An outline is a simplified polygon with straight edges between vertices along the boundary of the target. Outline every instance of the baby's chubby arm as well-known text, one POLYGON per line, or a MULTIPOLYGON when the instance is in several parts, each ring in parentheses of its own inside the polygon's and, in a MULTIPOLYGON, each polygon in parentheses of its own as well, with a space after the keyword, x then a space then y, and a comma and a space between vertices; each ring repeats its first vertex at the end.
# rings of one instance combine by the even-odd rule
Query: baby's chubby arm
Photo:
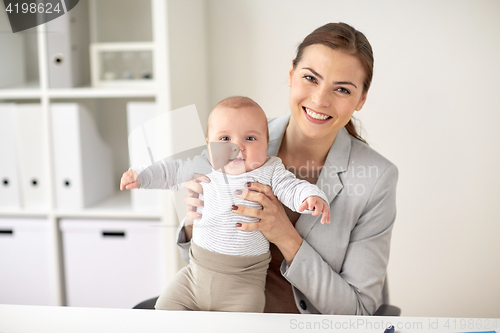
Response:
POLYGON ((175 160, 165 159, 148 166, 132 167, 122 175, 120 186, 120 190, 127 189, 135 189, 139 188, 146 189, 166 189, 177 190, 181 188, 183 183, 211 172, 211 165, 204 150, 201 155, 195 156, 186 160, 179 159, 175 160))
POLYGON ((324 213, 320 222, 323 223, 330 220, 330 212, 326 194, 316 186, 304 180, 297 179, 294 174, 287 170, 286 168, 278 157, 270 157, 275 160, 271 184, 272 191, 280 201, 291 210, 302 213, 306 209, 312 210, 312 216, 317 216, 322 213, 324 213))
POLYGON ((325 222, 329 224, 330 222, 330 208, 328 204, 325 200, 320 197, 316 196, 310 196, 302 202, 297 212, 302 212, 307 209, 311 211, 313 216, 317 216, 322 213, 321 223, 324 224, 325 222))
POLYGON ((140 184, 138 174, 135 170, 131 169, 130 169, 124 173, 121 178, 120 187, 121 191, 125 189, 129 190, 134 189, 140 188, 140 184))

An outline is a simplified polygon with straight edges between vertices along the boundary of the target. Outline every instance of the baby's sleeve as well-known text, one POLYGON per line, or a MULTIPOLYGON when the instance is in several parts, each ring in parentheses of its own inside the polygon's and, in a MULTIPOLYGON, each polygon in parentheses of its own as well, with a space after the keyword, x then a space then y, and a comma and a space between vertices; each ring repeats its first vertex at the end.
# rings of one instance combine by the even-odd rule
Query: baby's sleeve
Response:
POLYGON ((287 170, 279 158, 278 159, 276 163, 275 162, 271 183, 271 187, 273 192, 280 201, 289 208, 294 211, 297 212, 302 202, 310 196, 317 196, 328 202, 328 200, 325 193, 316 186, 304 180, 297 179, 294 174, 287 170))
POLYGON ((205 170, 211 165, 204 154, 193 157, 193 159, 188 159, 184 161, 180 159, 176 160, 161 160, 149 166, 144 166, 131 168, 139 174, 138 179, 140 188, 145 189, 166 189, 177 190, 181 188, 183 183, 194 178, 194 174, 200 170, 205 170))

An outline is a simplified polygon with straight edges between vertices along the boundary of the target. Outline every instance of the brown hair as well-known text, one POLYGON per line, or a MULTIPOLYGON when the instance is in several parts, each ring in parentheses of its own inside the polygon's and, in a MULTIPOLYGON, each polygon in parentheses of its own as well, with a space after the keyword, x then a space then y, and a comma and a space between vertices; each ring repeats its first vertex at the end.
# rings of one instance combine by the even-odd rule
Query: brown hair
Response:
MULTIPOLYGON (((244 96, 231 96, 219 101, 213 109, 208 118, 206 136, 208 139, 210 123, 210 118, 214 110, 220 107, 235 109, 245 108, 250 107, 254 107, 260 109, 264 112, 260 105, 252 99, 248 97, 244 96)), ((269 134, 267 130, 267 138, 269 141, 269 134)), ((267 126, 267 120, 266 122, 266 128, 267 126)))
MULTIPOLYGON (((372 80, 374 60, 372 48, 365 35, 347 24, 343 23, 329 23, 318 28, 306 37, 298 47, 296 57, 293 61, 293 69, 300 62, 305 48, 314 44, 321 44, 336 50, 340 50, 349 54, 357 57, 360 61, 365 71, 366 76, 363 85, 363 93, 367 92, 370 86, 372 80)), ((367 143, 357 132, 356 127, 351 119, 345 127, 349 134, 363 142, 367 143)))

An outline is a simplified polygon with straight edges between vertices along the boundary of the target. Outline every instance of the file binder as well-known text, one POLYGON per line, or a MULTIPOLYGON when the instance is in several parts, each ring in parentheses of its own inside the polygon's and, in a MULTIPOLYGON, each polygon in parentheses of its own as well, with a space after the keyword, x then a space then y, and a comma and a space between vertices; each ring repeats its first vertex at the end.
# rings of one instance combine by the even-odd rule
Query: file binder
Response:
POLYGON ((24 40, 28 35, 11 33, 11 27, 6 13, 3 12, 0 21, 0 31, 3 31, 0 35, 0 43, 3 47, 1 52, 2 70, 0 77, 0 88, 16 86, 21 86, 25 83, 26 77, 26 70, 25 61, 26 57, 25 50, 25 44, 24 40))
POLYGON ((16 145, 17 140, 16 139, 15 127, 16 121, 16 104, 0 104, 0 209, 21 209, 21 199, 19 186, 18 165, 18 159, 16 145))
MULTIPOLYGON (((152 102, 129 102, 127 105, 127 122, 129 138, 129 158, 131 166, 152 165, 150 151, 148 150, 149 144, 146 144, 142 125, 146 122, 154 118, 157 114, 157 110, 156 103, 152 102)), ((160 211, 160 194, 158 190, 148 190, 138 189, 131 191, 131 205, 133 210, 140 211, 160 211)))
POLYGON ((46 134, 46 128, 40 104, 16 104, 16 135, 19 160, 20 180, 20 187, 23 207, 29 209, 41 209, 48 208, 48 198, 49 194, 48 187, 47 159, 46 134))
POLYGON ((50 88, 66 88, 84 85, 90 82, 89 48, 90 42, 88 23, 89 19, 88 14, 88 1, 80 1, 78 5, 69 12, 57 18, 46 23, 47 31, 47 49, 49 65, 48 71, 49 81, 50 88))
MULTIPOLYGON (((147 102, 128 102, 127 107, 129 138, 129 150, 131 166, 148 166, 159 160, 177 158, 184 159, 191 158, 200 153, 206 146, 205 138, 195 105, 191 105, 178 109, 158 114, 155 103, 147 102)), ((153 199, 147 196, 152 196, 157 190, 139 190, 131 190, 132 200, 132 208, 137 209, 149 209, 153 199)), ((182 199, 186 193, 182 191, 172 196, 179 218, 183 217, 185 213, 185 206, 182 199)))
POLYGON ((56 204, 58 209, 81 209, 97 202, 111 195, 114 189, 113 185, 116 181, 113 174, 112 167, 111 150, 98 133, 96 124, 89 111, 81 105, 73 103, 51 104, 53 137, 55 192, 56 190, 56 204))

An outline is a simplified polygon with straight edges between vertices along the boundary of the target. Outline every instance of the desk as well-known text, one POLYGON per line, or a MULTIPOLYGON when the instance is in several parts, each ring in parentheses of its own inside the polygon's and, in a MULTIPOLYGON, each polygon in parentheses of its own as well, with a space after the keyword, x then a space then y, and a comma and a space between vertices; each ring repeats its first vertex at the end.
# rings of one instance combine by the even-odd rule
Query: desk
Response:
POLYGON ((315 315, 272 314, 170 311, 88 308, 45 306, 0 305, 0 333, 13 333, 30 332, 42 333, 69 332, 73 333, 86 332, 121 333, 136 332, 235 332, 242 333, 271 332, 275 333, 290 332, 352 332, 356 331, 382 333, 387 325, 394 324, 397 333, 416 332, 452 332, 491 331, 496 328, 500 327, 500 319, 421 318, 413 317, 372 317, 350 316, 315 315), (461 328, 461 324, 465 324, 465 328, 461 328))

